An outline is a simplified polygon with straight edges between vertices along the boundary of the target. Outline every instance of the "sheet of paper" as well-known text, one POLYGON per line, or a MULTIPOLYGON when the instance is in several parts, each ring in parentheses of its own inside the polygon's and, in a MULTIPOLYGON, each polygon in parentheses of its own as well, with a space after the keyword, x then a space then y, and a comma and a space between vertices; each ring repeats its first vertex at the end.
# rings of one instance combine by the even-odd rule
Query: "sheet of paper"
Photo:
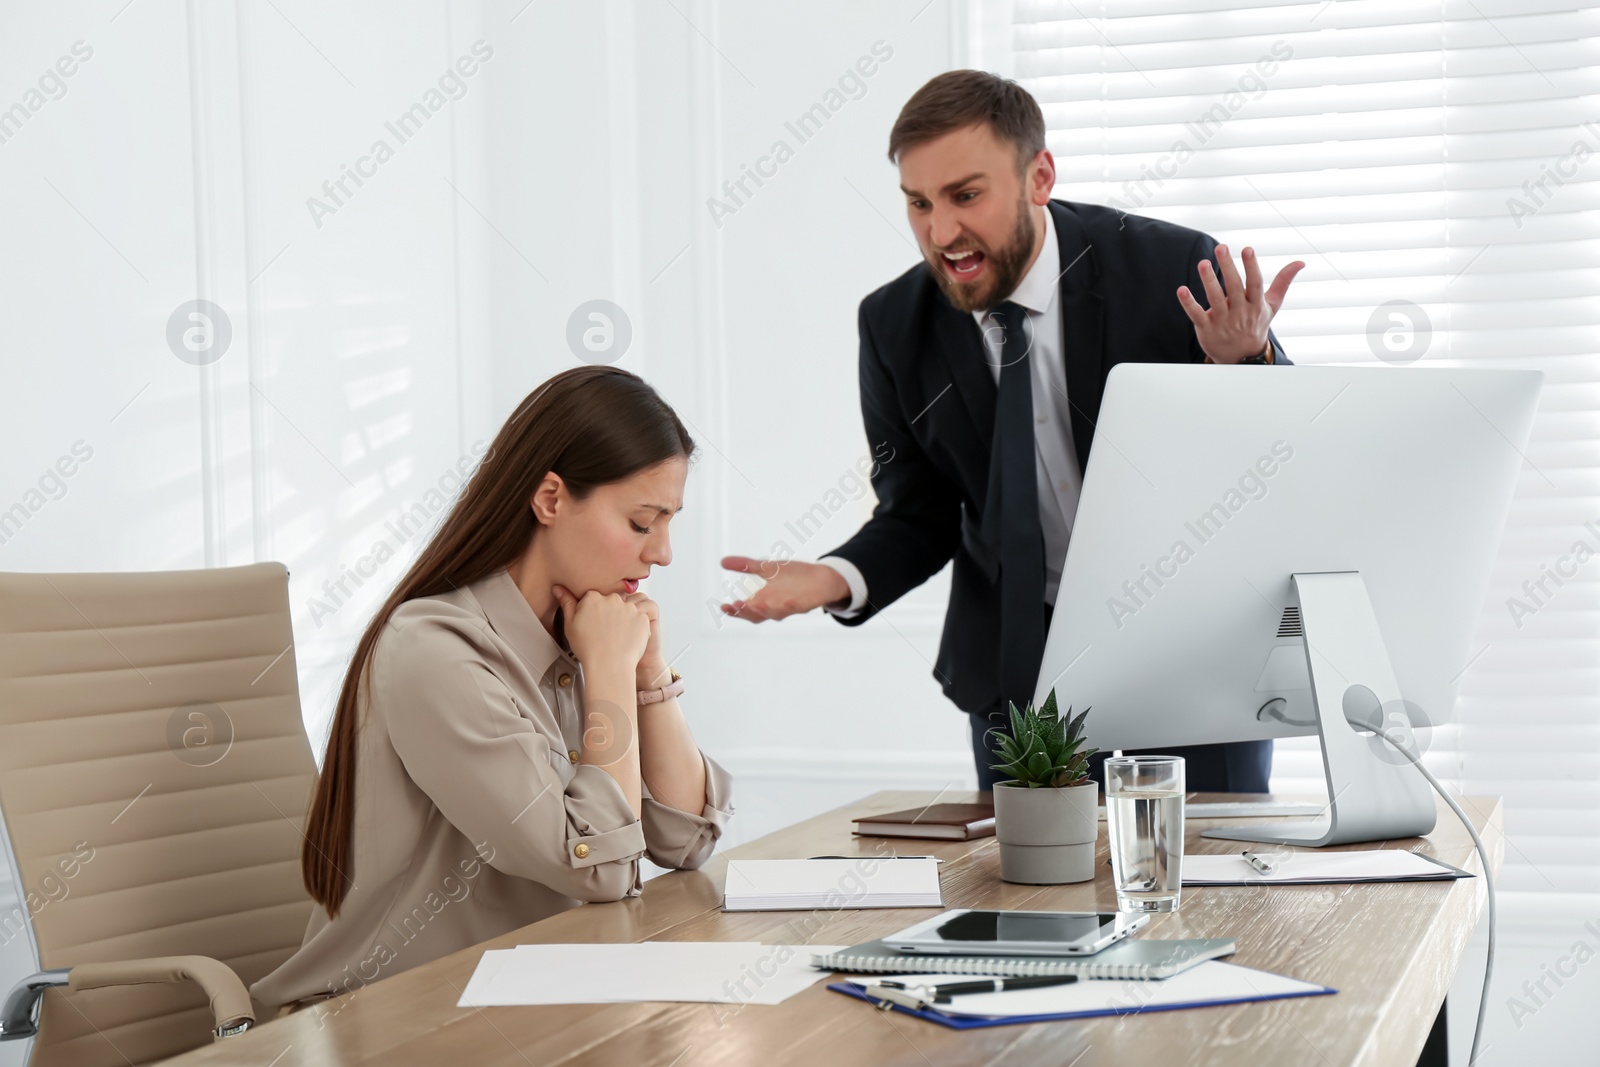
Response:
POLYGON ((492 980, 508 957, 514 953, 514 948, 504 950, 485 950, 481 956, 478 964, 458 1000, 458 1007, 480 1006, 492 980))
POLYGON ((742 902, 758 906, 762 902, 819 907, 897 906, 939 906, 941 899, 937 860, 930 858, 879 859, 864 857, 852 859, 729 860, 724 891, 730 909, 742 902))
MULTIPOLYGON (((1229 963, 1210 960, 1165 980, 1083 980, 1072 984, 994 993, 966 994, 952 997, 949 1005, 937 1005, 937 1010, 952 1014, 997 1017, 1075 1013, 1125 1013, 1145 1007, 1186 1004, 1210 1004, 1325 993, 1328 987, 1229 963)), ((922 985, 973 980, 971 975, 912 975, 859 977, 848 980, 862 989, 876 981, 889 980, 922 985)))
POLYGON ((1182 862, 1182 880, 1185 885, 1219 882, 1235 883, 1245 881, 1265 883, 1326 879, 1402 880, 1451 874, 1449 870, 1423 856, 1404 850, 1382 850, 1273 852, 1264 856, 1275 863, 1275 870, 1269 874, 1260 873, 1237 853, 1218 855, 1187 855, 1182 862))
POLYGON ((645 942, 629 944, 547 944, 486 951, 457 1003, 459 1007, 665 1001, 752 1004, 777 1004, 803 990, 828 974, 810 967, 811 953, 839 951, 848 946, 768 945, 751 942, 645 942))

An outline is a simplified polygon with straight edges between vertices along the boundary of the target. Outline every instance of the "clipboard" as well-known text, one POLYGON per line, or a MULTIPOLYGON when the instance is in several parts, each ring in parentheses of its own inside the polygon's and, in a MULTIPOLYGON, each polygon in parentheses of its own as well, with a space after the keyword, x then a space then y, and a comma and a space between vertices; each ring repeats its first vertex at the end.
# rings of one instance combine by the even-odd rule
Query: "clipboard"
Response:
POLYGON ((1192 881, 1186 872, 1183 878, 1184 889, 1222 886, 1273 886, 1331 884, 1355 884, 1411 882, 1437 882, 1476 877, 1473 873, 1427 854, 1397 850, 1294 851, 1281 856, 1279 865, 1270 875, 1252 872, 1248 864, 1234 855, 1207 854, 1185 858, 1185 863, 1194 866, 1192 861, 1203 859, 1208 867, 1222 866, 1237 869, 1237 876, 1209 877, 1192 881), (1407 869, 1383 870, 1404 862, 1407 869), (1377 871, 1362 868, 1373 863, 1381 865, 1377 871))
MULTIPOLYGON (((1108 987, 1127 1001, 1126 1005, 1102 1006, 1077 1010, 996 1015, 955 1014, 929 1006, 915 1008, 896 1003, 888 1005, 867 994, 863 986, 850 982, 829 983, 828 989, 866 1002, 879 1009, 896 1011, 953 1029, 963 1030, 1008 1025, 1103 1017, 1218 1006, 1336 994, 1339 990, 1319 984, 1290 979, 1298 989, 1235 995, 1204 999, 1179 999, 1157 1002, 1136 1003, 1140 989, 1172 988, 1178 981, 1177 977, 1163 980, 1092 980, 1054 989, 1077 988, 1081 991, 1100 986, 1108 987)), ((1223 972, 1213 971, 1212 975, 1227 974, 1234 979, 1232 985, 1254 986, 1248 975, 1257 975, 1283 983, 1285 977, 1211 960, 1186 972, 1202 988, 1210 984, 1204 972, 1208 968, 1224 968, 1223 972)), ((1018 997, 1031 990, 982 995, 992 998, 1018 997)))

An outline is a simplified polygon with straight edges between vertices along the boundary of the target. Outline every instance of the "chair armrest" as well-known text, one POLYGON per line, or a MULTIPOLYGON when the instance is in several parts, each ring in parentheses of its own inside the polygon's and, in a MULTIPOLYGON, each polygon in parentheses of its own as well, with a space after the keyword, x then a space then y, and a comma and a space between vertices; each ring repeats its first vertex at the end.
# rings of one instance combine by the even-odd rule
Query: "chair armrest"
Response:
POLYGON ((37 1026, 34 1019, 35 1008, 47 988, 67 986, 69 971, 62 969, 38 972, 16 982, 8 993, 0 1010, 0 1041, 16 1040, 37 1035, 37 1026))
POLYGON ((214 1033, 217 1038, 233 1036, 249 1028, 255 1021, 255 1011, 246 987, 228 966, 212 958, 196 955, 184 955, 84 964, 72 967, 68 973, 67 987, 75 991, 105 987, 193 980, 206 992, 214 1018, 214 1033))

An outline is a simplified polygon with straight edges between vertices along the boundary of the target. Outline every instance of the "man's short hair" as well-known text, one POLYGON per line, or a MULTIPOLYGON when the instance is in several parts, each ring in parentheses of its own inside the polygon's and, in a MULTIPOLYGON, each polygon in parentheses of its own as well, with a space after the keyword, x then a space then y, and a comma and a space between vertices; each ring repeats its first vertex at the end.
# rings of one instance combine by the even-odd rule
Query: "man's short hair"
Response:
POLYGON ((1017 151, 1019 174, 1046 145, 1044 116, 1036 100, 1017 83, 988 72, 973 70, 954 70, 935 76, 916 92, 903 107, 891 131, 888 150, 889 161, 896 163, 902 151, 974 124, 986 124, 997 138, 1011 143, 1017 151))

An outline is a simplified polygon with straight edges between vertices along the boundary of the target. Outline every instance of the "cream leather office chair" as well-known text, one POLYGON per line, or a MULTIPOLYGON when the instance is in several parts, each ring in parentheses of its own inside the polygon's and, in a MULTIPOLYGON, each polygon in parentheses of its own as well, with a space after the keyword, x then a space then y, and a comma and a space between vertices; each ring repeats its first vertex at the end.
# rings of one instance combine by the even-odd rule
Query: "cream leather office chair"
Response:
POLYGON ((13 987, 0 1014, 3 1039, 34 1038, 29 1067, 128 1067, 175 1055, 248 1027, 257 1013, 244 987, 278 966, 299 947, 313 906, 303 887, 299 867, 301 832, 316 771, 301 717, 284 565, 265 563, 240 567, 155 573, 53 574, 0 573, 0 799, 10 871, 21 903, 0 917, 0 940, 25 937, 39 972, 13 987))

